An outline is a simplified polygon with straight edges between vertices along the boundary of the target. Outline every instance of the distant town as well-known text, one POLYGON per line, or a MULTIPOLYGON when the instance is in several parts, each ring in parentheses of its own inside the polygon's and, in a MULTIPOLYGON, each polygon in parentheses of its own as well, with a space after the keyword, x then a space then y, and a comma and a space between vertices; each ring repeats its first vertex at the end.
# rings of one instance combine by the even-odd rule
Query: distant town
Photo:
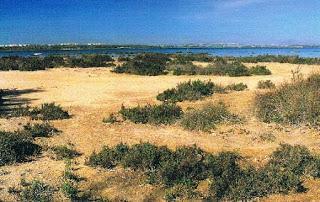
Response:
POLYGON ((58 44, 0 44, 0 51, 16 51, 39 50, 70 50, 101 49, 105 49, 112 48, 116 49, 129 48, 319 48, 320 45, 246 45, 234 43, 219 43, 211 44, 207 43, 195 44, 168 45, 138 45, 132 44, 122 45, 118 45, 99 43, 87 43, 83 44, 77 43, 62 43, 58 44))

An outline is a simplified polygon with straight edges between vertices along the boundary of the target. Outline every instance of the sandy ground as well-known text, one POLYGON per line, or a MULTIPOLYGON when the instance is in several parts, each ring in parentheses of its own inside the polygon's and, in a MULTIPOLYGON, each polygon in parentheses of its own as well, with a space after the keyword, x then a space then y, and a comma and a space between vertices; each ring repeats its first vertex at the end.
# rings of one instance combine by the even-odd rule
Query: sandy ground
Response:
MULTIPOLYGON (((237 77, 239 78, 210 76, 173 76, 169 75, 152 77, 118 74, 111 73, 109 69, 98 68, 80 69, 71 69, 65 68, 31 72, 20 72, 14 71, 0 72, 0 89, 34 90, 19 96, 34 106, 46 102, 55 102, 60 104, 72 114, 72 119, 51 122, 63 133, 48 139, 39 139, 38 142, 47 147, 69 144, 73 144, 76 150, 82 153, 81 157, 77 158, 76 172, 87 179, 80 183, 82 188, 94 190, 98 194, 104 196, 125 198, 131 201, 142 201, 146 199, 154 200, 159 198, 162 193, 161 189, 144 183, 142 175, 119 169, 112 171, 91 168, 84 165, 85 159, 94 151, 99 151, 103 145, 114 145, 121 142, 132 144, 142 142, 149 142, 159 145, 166 145, 173 149, 178 146, 195 144, 209 152, 217 152, 225 150, 237 151, 254 163, 259 164, 265 162, 269 154, 277 148, 280 143, 285 143, 306 145, 312 152, 319 153, 320 144, 319 131, 303 127, 298 128, 262 123, 255 118, 253 106, 255 94, 259 92, 256 87, 259 80, 271 80, 278 85, 285 81, 290 81, 291 71, 301 67, 301 73, 306 75, 316 71, 320 66, 271 63, 259 63, 267 66, 274 74, 267 76, 237 77), (247 83, 249 90, 220 95, 216 94, 211 97, 200 101, 179 103, 183 108, 192 107, 197 107, 207 102, 222 100, 230 107, 231 111, 243 117, 245 121, 243 124, 219 126, 213 133, 187 132, 177 125, 169 126, 156 126, 137 124, 127 122, 110 125, 102 123, 102 119, 113 112, 117 112, 122 104, 129 106, 142 105, 148 103, 157 103, 155 98, 158 93, 169 88, 175 87, 177 83, 193 79, 210 80, 216 83, 224 85, 241 82, 247 83), (273 142, 266 141, 260 137, 267 133, 273 134, 276 138, 273 142)), ((53 160, 49 152, 45 152, 32 162, 0 167, 0 199, 7 201, 15 201, 14 197, 7 192, 9 187, 17 186, 22 178, 32 178, 41 179, 56 187, 60 184, 65 162, 53 160)), ((292 194, 288 196, 272 196, 263 200, 272 201, 320 201, 320 182, 313 180, 306 180, 306 185, 310 190, 303 194, 292 194)), ((29 121, 25 118, 15 118, 13 119, 0 119, 0 130, 16 130, 29 121)), ((57 196, 58 200, 67 200, 61 196, 57 196)), ((254 64, 245 64, 249 66, 254 64)))

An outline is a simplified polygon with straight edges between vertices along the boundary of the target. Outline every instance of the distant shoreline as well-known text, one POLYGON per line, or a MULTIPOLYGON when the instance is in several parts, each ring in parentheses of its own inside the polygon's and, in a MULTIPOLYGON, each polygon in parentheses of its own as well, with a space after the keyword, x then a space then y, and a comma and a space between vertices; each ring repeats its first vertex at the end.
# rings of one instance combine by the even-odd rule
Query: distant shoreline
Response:
POLYGON ((113 49, 174 49, 237 49, 235 48, 242 49, 259 49, 263 48, 276 49, 293 49, 314 48, 320 48, 320 45, 280 45, 282 46, 274 45, 230 45, 226 44, 212 45, 79 45, 74 44, 66 45, 32 45, 24 44, 16 45, 4 45, 0 46, 0 52, 11 51, 66 51, 89 50, 113 49))
POLYGON ((153 53, 174 54, 178 53, 185 54, 207 54, 213 56, 225 56, 242 57, 247 56, 270 55, 274 55, 295 56, 313 58, 320 58, 320 47, 313 46, 301 47, 179 47, 139 46, 123 46, 113 47, 109 46, 103 48, 102 46, 96 47, 78 46, 80 47, 75 48, 75 46, 69 47, 63 46, 65 47, 56 47, 44 48, 46 47, 27 49, 21 49, 23 48, 17 50, 13 49, 0 49, 0 57, 11 56, 16 56, 27 57, 34 56, 65 55, 74 56, 86 54, 105 54, 117 56, 120 55, 132 55, 144 53, 153 53))

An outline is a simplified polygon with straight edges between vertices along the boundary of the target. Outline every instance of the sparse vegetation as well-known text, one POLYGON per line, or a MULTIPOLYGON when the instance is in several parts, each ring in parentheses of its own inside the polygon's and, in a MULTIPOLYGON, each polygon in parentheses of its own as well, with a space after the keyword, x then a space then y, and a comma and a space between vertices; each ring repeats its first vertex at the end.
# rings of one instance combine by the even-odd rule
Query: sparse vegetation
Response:
POLYGON ((181 121, 181 124, 185 129, 192 130, 210 131, 210 130, 215 128, 217 124, 224 122, 235 122, 240 120, 238 117, 230 112, 229 111, 224 103, 220 102, 216 104, 209 103, 205 105, 200 109, 192 109, 184 114, 184 115, 181 121))
POLYGON ((230 91, 242 91, 248 88, 248 86, 246 84, 242 83, 238 83, 236 84, 231 84, 226 86, 225 89, 225 90, 230 91))
POLYGON ((274 83, 270 80, 266 80, 264 81, 262 80, 258 82, 257 88, 260 89, 274 89, 276 87, 274 83))
POLYGON ((61 145, 59 146, 53 147, 52 150, 55 154, 57 159, 59 160, 66 159, 71 159, 76 157, 80 155, 77 151, 72 148, 70 148, 70 146, 61 145))
POLYGON ((34 180, 27 186, 22 190, 20 195, 21 201, 28 202, 48 202, 53 201, 53 188, 46 184, 40 181, 36 180, 34 180))
POLYGON ((119 112, 125 120, 127 119, 135 123, 139 123, 146 124, 146 123, 153 124, 169 124, 173 123, 182 116, 183 113, 181 107, 177 106, 178 105, 163 103, 165 104, 157 105, 147 105, 143 107, 138 106, 133 108, 127 108, 123 106, 119 112))
POLYGON ((320 80, 320 75, 315 74, 306 79, 302 79, 300 78, 296 79, 291 83, 287 83, 269 92, 262 94, 258 94, 256 100, 257 116, 265 122, 272 122, 292 124, 303 124, 319 125, 320 121, 320 98, 319 94, 320 80))
POLYGON ((80 180, 80 177, 73 173, 73 170, 71 166, 72 163, 70 159, 66 159, 66 167, 63 175, 62 184, 60 188, 62 192, 65 196, 73 201, 76 200, 81 200, 81 198, 79 196, 80 191, 78 188, 77 182, 80 180))
POLYGON ((79 191, 77 187, 75 186, 73 182, 68 181, 64 181, 61 186, 61 190, 64 195, 68 198, 73 199, 73 200, 77 198, 79 191))
POLYGON ((264 166, 257 169, 246 163, 241 156, 236 153, 228 152, 223 152, 213 155, 203 151, 195 146, 191 147, 179 147, 175 152, 165 147, 159 147, 146 143, 141 143, 130 147, 122 144, 116 148, 105 148, 98 154, 94 153, 90 158, 88 164, 94 166, 100 166, 108 169, 118 165, 144 171, 149 177, 153 183, 164 183, 169 189, 166 193, 166 200, 172 200, 179 198, 191 198, 196 196, 195 189, 200 181, 208 179, 211 180, 209 200, 230 200, 234 201, 249 200, 255 198, 279 193, 286 194, 292 191, 299 192, 303 192, 307 189, 303 188, 301 176, 308 170, 314 176, 315 169, 309 169, 316 167, 314 162, 316 157, 311 155, 308 149, 302 146, 281 145, 270 157, 269 162, 264 166), (119 156, 119 148, 125 148, 119 156))

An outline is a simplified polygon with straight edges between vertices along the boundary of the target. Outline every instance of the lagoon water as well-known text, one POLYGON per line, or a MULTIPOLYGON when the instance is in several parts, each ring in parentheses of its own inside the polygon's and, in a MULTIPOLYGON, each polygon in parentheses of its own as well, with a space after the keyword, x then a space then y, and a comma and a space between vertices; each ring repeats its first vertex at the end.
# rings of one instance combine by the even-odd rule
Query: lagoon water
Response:
POLYGON ((320 48, 118 48, 116 49, 106 49, 84 50, 57 50, 35 51, 37 50, 29 51, 0 51, 0 57, 7 56, 23 56, 25 57, 32 56, 36 53, 40 53, 44 56, 51 55, 68 55, 91 54, 108 54, 115 55, 132 54, 148 52, 167 53, 207 53, 211 55, 224 56, 246 56, 267 55, 265 54, 274 55, 297 55, 301 57, 320 57, 320 48))

